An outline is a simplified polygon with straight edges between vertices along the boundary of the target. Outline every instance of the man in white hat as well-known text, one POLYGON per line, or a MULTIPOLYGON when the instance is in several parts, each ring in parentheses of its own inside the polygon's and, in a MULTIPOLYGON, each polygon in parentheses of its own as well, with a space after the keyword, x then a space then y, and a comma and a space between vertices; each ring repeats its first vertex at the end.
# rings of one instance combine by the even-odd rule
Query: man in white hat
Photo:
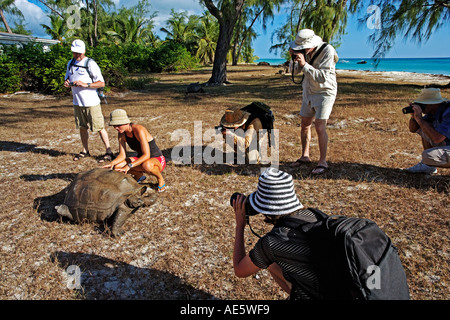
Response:
POLYGON ((304 78, 302 84, 303 91, 302 96, 302 104, 300 114, 302 118, 301 125, 301 131, 302 153, 301 157, 292 164, 293 167, 299 166, 305 163, 311 163, 310 154, 311 126, 315 118, 315 128, 318 136, 318 140, 320 155, 317 165, 312 172, 312 174, 319 174, 323 173, 329 168, 326 159, 327 154, 328 136, 326 130, 327 121, 331 113, 337 94, 337 85, 335 67, 338 59, 336 51, 331 45, 326 43, 310 29, 303 29, 297 34, 295 41, 290 42, 290 53, 292 57, 293 66, 291 72, 296 73, 303 71, 304 78))
POLYGON ((103 115, 100 103, 100 99, 97 92, 97 88, 102 88, 106 85, 100 69, 95 61, 85 56, 86 49, 85 44, 82 40, 77 39, 72 42, 71 49, 73 57, 67 64, 64 86, 72 88, 74 111, 76 126, 80 131, 80 135, 82 143, 83 149, 80 153, 74 156, 73 160, 79 160, 84 158, 90 156, 88 142, 89 136, 88 129, 90 128, 92 132, 98 132, 106 148, 106 153, 98 158, 98 162, 111 161, 113 156, 110 146, 108 134, 105 128, 103 115))
POLYGON ((420 97, 411 104, 413 111, 409 124, 409 130, 413 133, 418 133, 421 137, 424 150, 422 153, 422 159, 420 163, 404 170, 413 173, 422 173, 433 174, 437 173, 436 167, 441 167, 450 168, 450 102, 441 96, 440 89, 434 88, 426 88, 421 91, 420 97))

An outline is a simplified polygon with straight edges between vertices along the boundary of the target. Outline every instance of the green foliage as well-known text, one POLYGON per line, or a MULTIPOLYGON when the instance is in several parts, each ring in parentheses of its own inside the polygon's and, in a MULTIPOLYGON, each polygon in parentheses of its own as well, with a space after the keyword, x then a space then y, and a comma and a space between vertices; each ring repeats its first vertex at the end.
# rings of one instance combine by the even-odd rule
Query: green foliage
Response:
POLYGON ((19 73, 19 68, 18 64, 9 62, 2 56, 0 56, 0 79, 3 79, 0 83, 0 92, 5 93, 10 93, 15 92, 20 90, 21 80, 19 73))
MULTIPOLYGON (((42 45, 38 44, 29 44, 19 48, 12 46, 3 46, 3 53, 0 57, 0 75, 2 80, 0 84, 0 92, 4 93, 22 90, 52 94, 69 94, 69 90, 63 86, 67 64, 72 57, 69 45, 53 45, 49 52, 44 52, 42 45)), ((96 61, 102 72, 107 87, 126 87, 130 82, 124 81, 129 73, 169 72, 195 68, 197 62, 182 44, 168 41, 156 48, 136 43, 116 45, 108 45, 93 47, 88 46, 86 55, 96 61)))
POLYGON ((153 72, 165 72, 185 70, 191 69, 195 67, 196 61, 182 44, 172 41, 168 41, 155 49, 149 61, 151 70, 153 72))

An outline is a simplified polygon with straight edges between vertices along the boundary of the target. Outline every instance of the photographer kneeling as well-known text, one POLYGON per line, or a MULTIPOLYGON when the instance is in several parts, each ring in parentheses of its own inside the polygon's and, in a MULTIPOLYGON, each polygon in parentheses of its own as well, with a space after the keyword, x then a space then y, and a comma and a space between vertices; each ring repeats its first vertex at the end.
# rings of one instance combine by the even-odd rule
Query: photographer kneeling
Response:
POLYGON ((244 230, 248 216, 261 213, 267 217, 266 222, 271 223, 281 222, 300 223, 304 221, 313 222, 317 221, 314 213, 304 208, 297 197, 291 175, 274 168, 268 168, 260 175, 256 192, 250 194, 248 198, 240 194, 234 199, 234 194, 231 200, 235 212, 236 224, 236 232, 233 255, 233 263, 235 274, 239 277, 248 277, 263 268, 267 268, 276 282, 290 295, 290 299, 313 299, 318 298, 312 293, 318 291, 319 285, 318 276, 311 262, 311 252, 310 245, 301 233, 292 229, 275 225, 273 229, 261 238, 250 252, 246 255, 244 240, 244 230))
POLYGON ((260 138, 259 131, 264 128, 258 117, 254 117, 249 112, 243 111, 241 107, 231 107, 226 110, 220 121, 220 126, 216 129, 220 129, 226 143, 232 144, 235 154, 239 154, 238 150, 242 150, 243 155, 245 151, 245 163, 256 164, 260 162, 260 157, 258 149, 258 143, 260 138), (239 134, 239 130, 242 130, 243 135, 239 134))
POLYGON ((437 173, 436 167, 441 167, 450 168, 450 102, 441 97, 440 89, 434 88, 424 88, 417 100, 408 107, 404 108, 403 112, 412 114, 409 124, 409 128, 410 132, 419 134, 422 138, 422 142, 424 150, 422 154, 422 161, 416 165, 406 169, 407 172, 416 173, 424 173, 433 174, 437 173))

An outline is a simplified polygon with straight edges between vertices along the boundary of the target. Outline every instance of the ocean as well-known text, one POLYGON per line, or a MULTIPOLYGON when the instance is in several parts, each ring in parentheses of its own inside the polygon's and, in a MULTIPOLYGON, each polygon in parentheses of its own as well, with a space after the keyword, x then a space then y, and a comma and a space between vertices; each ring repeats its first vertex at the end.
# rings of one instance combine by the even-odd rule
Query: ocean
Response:
MULTIPOLYGON (((336 65, 336 69, 351 70, 380 71, 410 72, 431 74, 444 75, 450 76, 450 58, 389 58, 381 59, 377 67, 375 64, 374 59, 370 58, 361 59, 351 58, 341 58, 336 65), (358 64, 362 61, 365 61, 365 64, 358 64)), ((284 63, 285 59, 257 59, 256 63, 264 61, 269 63, 272 65, 279 65, 284 63)))

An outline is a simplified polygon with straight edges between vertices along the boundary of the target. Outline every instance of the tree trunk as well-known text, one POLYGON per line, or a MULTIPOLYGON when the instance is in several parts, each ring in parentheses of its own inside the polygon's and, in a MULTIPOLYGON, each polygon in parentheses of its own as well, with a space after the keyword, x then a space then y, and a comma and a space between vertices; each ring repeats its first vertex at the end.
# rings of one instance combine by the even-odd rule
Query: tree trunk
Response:
POLYGON ((227 64, 227 54, 229 50, 231 37, 234 26, 226 22, 220 25, 219 36, 214 58, 214 62, 213 66, 212 75, 208 82, 208 83, 213 84, 217 84, 228 83, 226 66, 227 64))
POLYGON ((267 5, 267 2, 263 7, 256 15, 252 21, 249 27, 245 29, 243 36, 240 43, 239 42, 238 48, 237 57, 239 57, 241 53, 242 47, 243 47, 247 37, 248 32, 251 30, 254 24, 260 15, 265 9, 267 5))
POLYGON ((221 1, 221 11, 214 5, 212 0, 203 0, 203 2, 211 14, 218 19, 219 25, 219 36, 216 48, 212 73, 212 75, 208 82, 210 84, 218 85, 219 84, 228 83, 226 67, 227 61, 227 54, 229 50, 234 27, 242 11, 244 0, 235 0, 221 1))
POLYGON ((235 33, 235 38, 233 42, 232 59, 232 64, 233 66, 237 65, 238 60, 237 51, 238 41, 239 43, 240 32, 242 28, 242 15, 241 15, 238 21, 237 26, 238 29, 237 30, 235 33))
POLYGON ((88 38, 90 46, 94 46, 94 42, 92 36, 91 26, 92 26, 90 13, 89 6, 89 0, 85 0, 86 4, 87 19, 88 25, 88 38))
POLYGON ((97 1, 95 0, 93 0, 94 8, 94 46, 97 46, 98 42, 98 18, 97 1))
POLYGON ((12 33, 12 32, 8 24, 4 15, 4 13, 2 9, 0 9, 0 15, 3 22, 6 28, 8 33, 12 33))

